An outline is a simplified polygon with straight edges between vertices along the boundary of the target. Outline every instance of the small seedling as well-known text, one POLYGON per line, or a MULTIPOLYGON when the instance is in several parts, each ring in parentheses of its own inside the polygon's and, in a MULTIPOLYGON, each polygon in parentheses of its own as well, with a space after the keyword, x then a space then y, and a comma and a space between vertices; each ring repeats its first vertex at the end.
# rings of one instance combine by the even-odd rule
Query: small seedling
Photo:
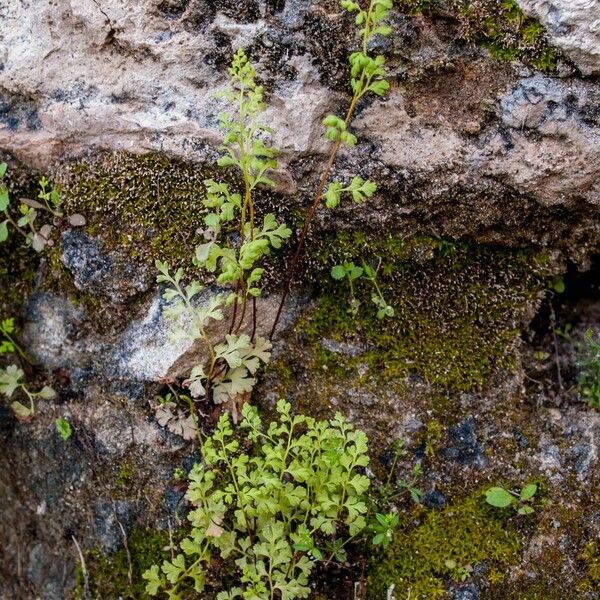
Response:
POLYGON ((415 485, 423 472, 421 462, 419 461, 413 465, 412 472, 412 477, 410 480, 398 479, 396 484, 400 491, 394 497, 402 494, 408 492, 412 500, 417 504, 421 503, 421 498, 423 494, 422 490, 415 485))
POLYGON ((348 312, 354 316, 357 315, 360 305, 360 301, 356 298, 354 286, 353 282, 361 277, 364 271, 361 267, 357 266, 352 262, 348 262, 340 265, 335 265, 331 270, 331 275, 334 280, 340 281, 344 279, 348 280, 350 291, 350 300, 348 312))
POLYGON ((63 417, 60 417, 55 421, 56 429, 63 441, 67 441, 71 436, 73 432, 72 426, 67 419, 63 417))
POLYGON ((14 364, 0 370, 0 394, 3 394, 9 398, 13 398, 14 394, 20 392, 28 398, 29 402, 29 408, 17 400, 11 402, 11 407, 16 416, 20 419, 27 420, 35 414, 35 408, 34 399, 38 398, 45 399, 52 399, 57 395, 51 387, 45 386, 38 392, 33 392, 29 389, 24 381, 24 371, 14 364))
POLYGON ((384 489, 384 496, 388 501, 396 498, 408 492, 412 500, 416 503, 420 503, 422 495, 422 490, 415 486, 422 473, 422 466, 419 460, 412 466, 412 477, 410 480, 398 479, 392 484, 392 480, 394 476, 398 460, 409 453, 404 446, 404 439, 398 438, 394 445, 394 455, 392 463, 384 489))
POLYGON ((486 490, 485 494, 487 503, 497 508, 506 508, 512 506, 517 509, 517 513, 521 515, 528 515, 534 513, 535 511, 531 504, 538 488, 536 484, 528 484, 517 493, 502 487, 493 487, 486 490))
POLYGON ((377 277, 381 264, 381 257, 379 260, 377 268, 375 269, 363 261, 364 277, 373 284, 374 292, 371 298, 373 303, 377 308, 377 318, 381 320, 387 317, 394 317, 394 310, 385 300, 377 281, 377 277))
POLYGON ((358 315, 358 310, 360 306, 360 301, 356 298, 355 291, 354 282, 362 277, 371 283, 374 289, 371 300, 377 308, 377 318, 382 319, 394 316, 394 309, 385 301, 381 290, 377 281, 378 272, 381 265, 381 260, 379 257, 379 263, 376 270, 363 260, 362 267, 353 264, 355 262, 347 262, 340 265, 335 265, 331 270, 331 275, 334 280, 340 281, 344 279, 348 280, 350 291, 350 304, 348 312, 354 316, 358 315))
POLYGON ((384 548, 388 547, 392 540, 394 531, 396 530, 399 525, 400 520, 398 515, 394 513, 389 513, 385 515, 378 513, 375 516, 376 522, 371 525, 371 529, 375 535, 372 539, 373 545, 380 545, 384 548))

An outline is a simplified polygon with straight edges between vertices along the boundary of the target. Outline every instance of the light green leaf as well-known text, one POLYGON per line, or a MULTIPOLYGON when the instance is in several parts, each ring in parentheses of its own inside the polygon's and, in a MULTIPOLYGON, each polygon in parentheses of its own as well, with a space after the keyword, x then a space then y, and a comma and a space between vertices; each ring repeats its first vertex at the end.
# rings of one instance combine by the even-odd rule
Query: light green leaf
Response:
POLYGON ((529 484, 522 488, 522 489, 520 493, 520 498, 523 502, 524 501, 531 499, 536 494, 537 490, 537 485, 535 484, 529 484))
POLYGON ((4 370, 0 369, 0 392, 10 398, 15 391, 22 385, 21 380, 24 376, 24 372, 15 365, 10 365, 4 370))
POLYGON ((486 497, 486 502, 491 505, 498 508, 504 508, 509 506, 516 500, 508 491, 503 488, 499 487, 493 487, 488 489, 485 493, 486 497))
POLYGON ((9 195, 8 191, 5 187, 1 186, 0 187, 0 211, 5 211, 8 207, 10 201, 9 199, 9 195))
POLYGON ((57 396, 55 390, 48 386, 45 386, 35 395, 41 398, 49 400, 49 399, 53 399, 57 396))
POLYGON ((345 268, 341 265, 335 265, 331 270, 331 275, 333 279, 340 280, 346 277, 346 272, 345 268))
POLYGON ((68 420, 63 417, 58 417, 55 422, 56 428, 60 436, 64 441, 68 440, 71 436, 73 431, 71 425, 68 420))
POLYGON ((19 401, 14 401, 11 403, 11 407, 16 416, 21 419, 27 419, 32 416, 33 412, 31 409, 25 406, 19 401))
POLYGON ((151 596, 155 596, 164 583, 160 575, 158 565, 154 565, 149 569, 142 574, 142 578, 148 581, 145 588, 146 592, 151 596))
POLYGON ((0 243, 6 241, 8 238, 8 221, 6 220, 2 222, 0 222, 0 243))

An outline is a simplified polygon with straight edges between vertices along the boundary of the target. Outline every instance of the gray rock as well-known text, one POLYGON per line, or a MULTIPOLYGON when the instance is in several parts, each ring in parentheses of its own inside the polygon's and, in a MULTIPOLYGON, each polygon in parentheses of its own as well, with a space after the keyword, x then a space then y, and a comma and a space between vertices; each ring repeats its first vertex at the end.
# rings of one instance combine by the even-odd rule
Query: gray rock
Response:
POLYGON ((472 584, 466 584, 462 585, 454 590, 451 595, 452 600, 479 600, 480 594, 476 587, 472 584))
POLYGON ((134 508, 130 502, 124 501, 111 501, 101 500, 95 512, 96 518, 95 522, 99 545, 104 551, 109 553, 117 550, 123 546, 127 535, 131 527, 134 508))
MULTIPOLYGON (((335 2, 234 3, 230 0, 217 3, 107 0, 103 2, 59 0, 56 6, 9 2, 0 20, 0 87, 3 91, 0 125, 0 147, 29 163, 48 169, 53 161, 94 149, 157 151, 199 162, 213 162, 221 138, 217 116, 224 106, 213 96, 225 83, 227 65, 234 47, 248 47, 270 97, 264 120, 274 129, 273 144, 281 150, 278 180, 281 193, 296 194, 316 178, 315 157, 321 160, 326 151, 321 122, 323 115, 348 104, 347 56, 355 47, 349 21, 335 2)), ((423 229, 423 211, 427 212, 428 231, 451 236, 477 236, 500 243, 558 245, 577 258, 588 256, 600 242, 600 233, 592 215, 599 202, 599 185, 595 169, 600 153, 599 129, 600 97, 594 82, 529 75, 509 65, 492 64, 484 54, 458 48, 425 22, 394 14, 394 35, 386 44, 393 84, 390 96, 361 104, 353 127, 364 145, 351 152, 343 152, 337 168, 344 179, 354 171, 375 178, 389 204, 377 212, 377 224, 384 228, 404 222, 406 231, 423 229)), ((598 58, 597 1, 521 0, 526 9, 540 12, 543 22, 582 50, 574 56, 585 72, 593 72, 598 58)), ((79 282, 100 287, 108 265, 100 255, 99 262, 80 266, 79 282)), ((373 221, 373 210, 353 211, 361 222, 373 221)), ((138 290, 136 276, 130 272, 132 291, 138 290)), ((340 210, 335 225, 346 217, 340 210)))
POLYGON ((140 265, 134 265, 122 259, 117 252, 107 252, 103 249, 100 238, 92 238, 80 229, 68 229, 61 237, 60 249, 62 263, 72 272, 74 285, 79 289, 114 304, 123 303, 138 294, 147 291, 153 279, 147 268, 140 265))
POLYGON ((596 0, 516 0, 524 11, 538 18, 547 29, 550 42, 562 50, 574 62, 584 75, 592 75, 600 73, 600 3, 596 0))
POLYGON ((475 419, 471 416, 466 419, 456 426, 448 428, 448 435, 450 444, 440 450, 440 454, 444 457, 465 466, 472 465, 480 469, 484 467, 487 462, 484 455, 484 448, 478 441, 476 433, 476 424, 475 419))

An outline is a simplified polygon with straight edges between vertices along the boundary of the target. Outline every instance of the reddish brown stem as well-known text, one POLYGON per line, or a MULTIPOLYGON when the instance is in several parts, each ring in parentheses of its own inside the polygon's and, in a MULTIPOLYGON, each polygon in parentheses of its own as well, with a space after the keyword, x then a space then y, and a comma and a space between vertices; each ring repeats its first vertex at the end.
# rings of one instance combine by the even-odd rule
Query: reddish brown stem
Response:
POLYGON ((257 303, 256 298, 254 295, 252 299, 253 311, 253 325, 252 330, 251 341, 253 342, 255 338, 257 326, 257 303))
MULTIPOLYGON (((330 155, 320 179, 316 194, 308 211, 303 228, 300 235, 296 249, 288 270, 282 296, 274 322, 268 340, 272 340, 282 313, 283 307, 290 292, 292 280, 299 262, 311 222, 320 203, 333 165, 342 142, 339 136, 333 146, 330 155)), ((348 126, 357 102, 360 96, 355 94, 348 110, 345 120, 346 127, 348 126)))

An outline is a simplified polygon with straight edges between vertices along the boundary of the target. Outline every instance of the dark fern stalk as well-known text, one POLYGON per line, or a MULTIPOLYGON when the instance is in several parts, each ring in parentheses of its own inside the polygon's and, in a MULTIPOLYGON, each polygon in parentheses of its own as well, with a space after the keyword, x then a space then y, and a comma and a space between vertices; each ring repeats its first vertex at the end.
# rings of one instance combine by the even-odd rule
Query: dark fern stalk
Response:
POLYGON ((295 252, 288 268, 281 300, 270 334, 270 340, 274 336, 282 311, 291 288, 291 284, 302 255, 307 235, 317 209, 323 199, 328 208, 334 208, 339 204, 342 194, 350 193, 355 202, 359 203, 366 197, 371 197, 376 190, 376 185, 357 176, 346 187, 335 181, 328 184, 331 172, 341 146, 344 143, 351 147, 357 144, 357 139, 348 129, 359 101, 368 91, 382 97, 389 88, 389 83, 386 79, 385 58, 380 55, 373 57, 369 55, 368 46, 372 38, 377 35, 388 36, 391 32, 391 28, 383 23, 393 5, 393 0, 370 0, 368 8, 364 11, 357 2, 342 0, 340 5, 351 13, 356 13, 355 24, 360 27, 359 31, 362 41, 361 51, 352 53, 349 59, 351 67, 351 85, 354 93, 344 120, 335 115, 327 115, 322 122, 326 128, 325 137, 333 143, 324 169, 318 183, 317 190, 307 213, 302 231, 299 237, 295 252))

